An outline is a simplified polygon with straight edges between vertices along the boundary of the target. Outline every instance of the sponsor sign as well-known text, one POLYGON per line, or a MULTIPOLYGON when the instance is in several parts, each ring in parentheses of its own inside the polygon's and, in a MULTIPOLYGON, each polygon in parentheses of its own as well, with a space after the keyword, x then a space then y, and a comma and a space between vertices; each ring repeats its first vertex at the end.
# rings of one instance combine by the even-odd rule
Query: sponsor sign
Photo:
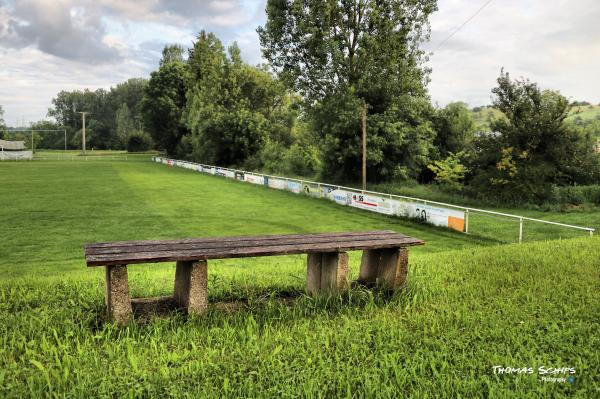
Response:
POLYGON ((390 199, 385 198, 377 196, 366 194, 356 193, 352 193, 351 201, 350 205, 357 208, 362 209, 368 210, 384 214, 391 215, 393 214, 392 203, 390 199))
POLYGON ((252 184, 264 185, 264 178, 265 177, 251 174, 245 174, 244 179, 247 182, 254 183, 252 184))
POLYGON ((215 175, 231 178, 235 178, 235 172, 231 170, 222 169, 220 168, 216 168, 215 175))
POLYGON ((396 215, 406 217, 418 219, 433 225, 452 228, 453 229, 462 232, 464 231, 464 211, 455 210, 410 202, 404 202, 394 201, 397 202, 395 213, 396 215))
POLYGON ((300 193, 302 189, 302 187, 300 183, 295 181, 287 181, 287 190, 296 193, 300 193))
POLYGON ((235 174, 234 178, 237 180, 244 181, 244 173, 242 172, 235 172, 235 174))
POLYGON ((275 189, 279 189, 282 190, 286 188, 286 181, 281 179, 273 178, 269 178, 268 181, 268 187, 275 189))
POLYGON ((302 188, 302 192, 307 195, 314 197, 318 197, 317 198, 321 196, 321 191, 318 184, 306 183, 305 183, 302 188))
POLYGON ((341 205, 350 205, 352 202, 352 194, 354 193, 344 190, 339 189, 335 189, 328 192, 326 198, 327 198, 341 205))

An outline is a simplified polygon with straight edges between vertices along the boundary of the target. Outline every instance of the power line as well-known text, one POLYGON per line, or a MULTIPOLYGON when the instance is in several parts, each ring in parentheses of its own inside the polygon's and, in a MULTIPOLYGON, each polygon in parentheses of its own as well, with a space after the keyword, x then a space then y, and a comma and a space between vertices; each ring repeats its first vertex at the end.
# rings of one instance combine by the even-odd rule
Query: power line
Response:
POLYGON ((435 47, 433 51, 436 51, 450 39, 459 31, 478 15, 481 11, 489 5, 493 0, 489 0, 481 6, 478 10, 452 32, 443 40, 435 47))

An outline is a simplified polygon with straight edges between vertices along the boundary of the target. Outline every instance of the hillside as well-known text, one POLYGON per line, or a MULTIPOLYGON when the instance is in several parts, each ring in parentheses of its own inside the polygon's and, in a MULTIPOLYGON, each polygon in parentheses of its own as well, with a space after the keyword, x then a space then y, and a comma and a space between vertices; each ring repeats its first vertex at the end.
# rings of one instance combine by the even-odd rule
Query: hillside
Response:
MULTIPOLYGON (((472 115, 478 130, 489 130, 489 123, 491 119, 496 119, 502 117, 502 113, 496 109, 492 108, 484 108, 477 111, 472 111, 472 115)), ((573 121, 580 117, 584 121, 592 120, 596 119, 600 120, 600 105, 591 105, 587 106, 577 106, 573 107, 567 120, 568 121, 573 121)))

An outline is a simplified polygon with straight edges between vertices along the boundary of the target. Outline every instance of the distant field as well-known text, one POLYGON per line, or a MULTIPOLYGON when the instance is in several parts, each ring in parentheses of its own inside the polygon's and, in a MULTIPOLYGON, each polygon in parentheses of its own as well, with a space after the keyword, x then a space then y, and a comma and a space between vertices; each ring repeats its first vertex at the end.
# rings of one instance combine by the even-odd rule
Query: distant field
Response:
MULTIPOLYGON (((0 397, 150 397, 186 396, 191 397, 523 397, 594 397, 599 390, 600 304, 598 272, 600 265, 600 239, 585 238, 534 242, 521 245, 498 245, 501 240, 467 235, 339 206, 332 203, 136 159, 125 161, 49 161, 0 163, 1 201, 0 268, 0 397), (306 269, 304 256, 215 261, 209 263, 209 290, 211 306, 206 317, 187 319, 179 315, 135 323, 122 331, 104 321, 104 271, 85 268, 82 244, 89 241, 294 232, 391 229, 427 240, 427 245, 411 251, 409 289, 391 296, 357 288, 335 298, 315 300, 304 295, 306 269), (575 367, 574 381, 566 383, 544 383, 537 371, 539 367, 575 367), (492 370, 494 366, 534 367, 534 374, 498 375, 492 370), (226 311, 215 307, 215 302, 240 303, 239 309, 226 311)), ((130 267, 131 290, 134 296, 170 295, 175 268, 173 264, 130 267)), ((351 253, 351 278, 357 277, 359 253, 351 253)), ((546 215, 560 219, 570 215, 546 215)))
MULTIPOLYGON (((472 112, 473 119, 478 129, 485 130, 489 130, 489 124, 490 118, 495 119, 501 118, 503 116, 501 112, 493 108, 485 108, 477 112, 472 112)), ((567 120, 573 120, 578 117, 582 118, 584 120, 600 119, 600 105, 592 105, 588 106, 581 106, 573 107, 567 120)))

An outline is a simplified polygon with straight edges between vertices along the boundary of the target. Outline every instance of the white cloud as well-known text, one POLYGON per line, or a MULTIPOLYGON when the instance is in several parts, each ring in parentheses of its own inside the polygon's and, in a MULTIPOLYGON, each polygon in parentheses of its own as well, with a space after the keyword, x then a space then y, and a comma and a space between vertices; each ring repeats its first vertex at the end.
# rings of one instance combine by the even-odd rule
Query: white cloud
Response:
MULTIPOLYGON (((597 72, 600 67, 600 2, 593 0, 566 1, 562 0, 495 0, 432 55, 429 64, 433 69, 430 91, 433 100, 443 105, 449 101, 463 100, 473 105, 490 104, 491 91, 502 67, 514 77, 522 76, 539 83, 541 87, 560 91, 565 95, 574 99, 600 102, 600 77, 597 72)), ((433 16, 431 41, 425 48, 432 50, 483 4, 484 0, 473 1, 463 0, 440 0, 439 12, 433 16)))

